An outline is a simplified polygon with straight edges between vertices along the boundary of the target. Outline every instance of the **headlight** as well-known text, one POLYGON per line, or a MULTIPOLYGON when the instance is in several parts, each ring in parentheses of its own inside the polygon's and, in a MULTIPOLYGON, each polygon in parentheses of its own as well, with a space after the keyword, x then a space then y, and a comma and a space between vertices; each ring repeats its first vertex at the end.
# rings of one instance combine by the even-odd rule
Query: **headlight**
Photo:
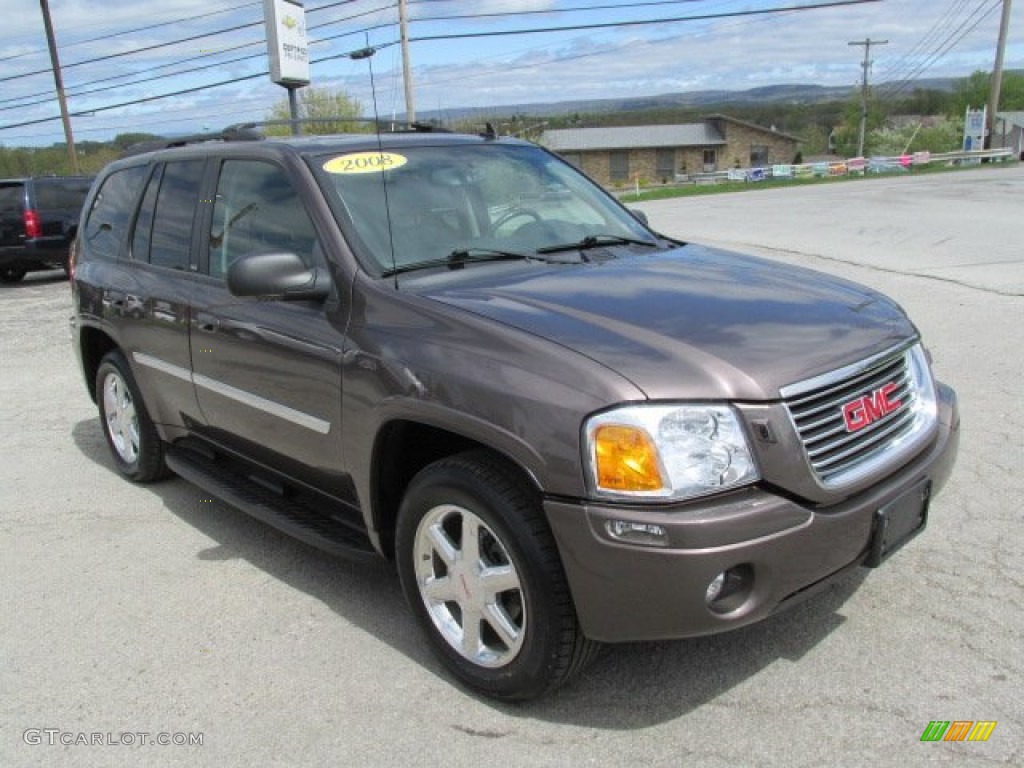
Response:
POLYGON ((592 486, 598 495, 625 498, 685 499, 716 492, 756 481, 759 476, 743 430, 733 409, 727 406, 694 404, 690 405, 646 405, 626 406, 591 417, 584 425, 585 448, 592 486))

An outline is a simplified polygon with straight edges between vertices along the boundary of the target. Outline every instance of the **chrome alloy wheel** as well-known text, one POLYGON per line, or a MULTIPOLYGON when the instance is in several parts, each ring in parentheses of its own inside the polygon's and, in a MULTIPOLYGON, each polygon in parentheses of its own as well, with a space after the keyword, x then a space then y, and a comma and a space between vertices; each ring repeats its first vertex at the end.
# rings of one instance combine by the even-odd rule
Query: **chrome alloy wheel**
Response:
POLYGON ((139 423, 133 399, 124 378, 116 372, 108 372, 103 381, 103 407, 108 434, 118 456, 125 464, 132 464, 138 459, 140 446, 139 423))
POLYGON ((519 575, 505 547, 491 528, 469 510, 452 504, 444 504, 430 509, 419 523, 415 537, 414 552, 417 586, 430 618, 448 644, 469 662, 488 668, 500 668, 512 662, 522 648, 527 622, 527 608, 519 575))

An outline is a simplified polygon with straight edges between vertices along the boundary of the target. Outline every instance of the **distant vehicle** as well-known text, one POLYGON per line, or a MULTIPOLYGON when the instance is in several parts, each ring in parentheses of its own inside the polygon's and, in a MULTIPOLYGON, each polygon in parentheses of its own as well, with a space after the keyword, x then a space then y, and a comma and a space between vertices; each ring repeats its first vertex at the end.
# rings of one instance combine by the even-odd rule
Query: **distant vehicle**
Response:
POLYGON ((72 177, 35 177, 0 180, 0 282, 13 283, 22 280, 27 272, 60 268, 67 270, 69 246, 75 235, 82 206, 92 183, 92 177, 76 176, 72 177))

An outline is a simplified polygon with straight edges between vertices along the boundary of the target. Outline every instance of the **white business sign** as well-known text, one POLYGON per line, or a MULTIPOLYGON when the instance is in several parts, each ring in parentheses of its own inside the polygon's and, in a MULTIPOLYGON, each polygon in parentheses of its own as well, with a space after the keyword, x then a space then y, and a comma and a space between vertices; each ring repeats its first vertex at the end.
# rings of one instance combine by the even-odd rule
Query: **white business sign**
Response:
POLYGON ((963 148, 966 151, 979 150, 984 148, 984 142, 986 130, 986 119, 987 107, 980 110, 972 110, 969 106, 965 113, 963 148))
POLYGON ((295 0, 263 0, 271 78, 273 82, 288 86, 301 86, 308 85, 310 80, 308 41, 303 4, 295 0))

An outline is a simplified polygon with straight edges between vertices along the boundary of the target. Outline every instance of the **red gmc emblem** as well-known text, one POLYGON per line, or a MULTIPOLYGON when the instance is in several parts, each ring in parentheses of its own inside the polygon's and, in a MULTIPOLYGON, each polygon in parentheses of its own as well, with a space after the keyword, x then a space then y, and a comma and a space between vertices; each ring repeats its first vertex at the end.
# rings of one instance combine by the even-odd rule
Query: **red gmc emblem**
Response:
POLYGON ((895 411, 902 405, 902 400, 890 398, 898 386, 891 382, 882 387, 853 401, 848 402, 842 407, 842 411, 847 431, 852 433, 864 428, 886 415, 895 411))

